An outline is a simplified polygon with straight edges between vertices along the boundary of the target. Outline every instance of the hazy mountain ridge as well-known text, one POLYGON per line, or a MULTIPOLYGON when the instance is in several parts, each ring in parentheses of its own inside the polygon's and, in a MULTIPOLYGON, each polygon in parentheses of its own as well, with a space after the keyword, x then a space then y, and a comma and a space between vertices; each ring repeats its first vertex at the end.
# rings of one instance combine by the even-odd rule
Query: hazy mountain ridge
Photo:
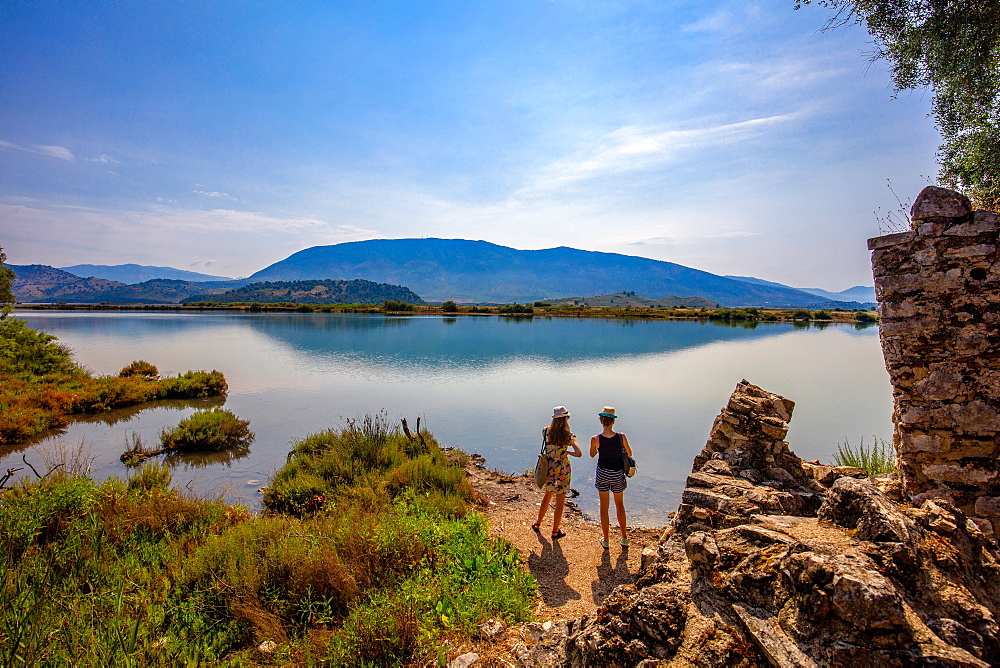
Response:
MULTIPOLYGON (((252 283, 359 279, 409 289, 414 296, 404 299, 449 300, 468 303, 591 300, 597 297, 565 297, 569 295, 608 296, 626 292, 648 296, 651 302, 677 304, 676 300, 703 299, 706 305, 812 308, 858 307, 854 300, 835 301, 788 286, 749 277, 726 277, 668 262, 641 257, 574 249, 565 247, 524 251, 486 242, 456 239, 381 239, 313 247, 294 254, 243 279, 216 281, 189 281, 159 278, 132 284, 97 278, 82 278, 68 272, 43 265, 12 266, 20 274, 14 293, 24 302, 64 302, 171 303, 199 301, 206 295, 217 295, 252 283)), ((281 294, 233 297, 237 301, 294 301, 306 298, 315 285, 305 290, 296 288, 281 294)), ((834 296, 867 290, 862 285, 840 293, 825 293, 834 296)), ((316 302, 334 303, 333 293, 316 302)))
POLYGON ((702 297, 726 306, 825 307, 834 306, 833 302, 790 288, 750 284, 669 262, 633 256, 560 247, 541 250, 519 250, 487 242, 455 239, 378 239, 314 247, 300 251, 250 276, 248 281, 363 278, 374 281, 407 286, 429 301, 489 302, 536 301, 572 295, 603 295, 627 290, 655 298, 664 297, 702 297))
POLYGON ((725 276, 729 278, 753 284, 787 288, 796 290, 834 301, 843 302, 857 302, 863 304, 876 303, 874 286, 855 286, 839 292, 833 292, 817 288, 796 288, 782 284, 753 277, 735 276, 725 276))
POLYGON ((235 280, 228 277, 210 275, 176 268, 133 264, 107 265, 79 264, 67 267, 60 267, 61 270, 83 278, 101 278, 127 284, 134 284, 157 279, 180 280, 188 282, 227 281, 235 280))
POLYGON ((424 300, 411 290, 402 286, 379 283, 361 279, 345 280, 324 279, 324 280, 264 282, 253 283, 219 294, 191 296, 181 301, 185 303, 201 302, 222 303, 265 303, 288 302, 307 304, 332 304, 337 303, 360 304, 379 304, 387 300, 403 301, 414 304, 423 304, 424 300))

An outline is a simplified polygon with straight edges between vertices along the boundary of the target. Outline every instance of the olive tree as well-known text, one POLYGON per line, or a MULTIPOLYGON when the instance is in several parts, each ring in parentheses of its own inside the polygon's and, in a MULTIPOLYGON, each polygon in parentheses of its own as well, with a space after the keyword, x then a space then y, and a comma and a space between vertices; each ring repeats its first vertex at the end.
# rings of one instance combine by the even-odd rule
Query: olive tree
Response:
POLYGON ((831 28, 848 23, 863 24, 874 39, 873 60, 883 59, 889 63, 895 90, 930 88, 933 98, 933 115, 943 140, 938 151, 940 183, 967 193, 977 206, 1000 211, 1000 4, 995 0, 795 0, 795 9, 807 4, 821 5, 834 12, 826 27, 831 28))
POLYGON ((4 264, 6 261, 6 255, 0 246, 0 319, 5 318, 9 313, 16 300, 12 290, 14 281, 16 278, 14 271, 4 264))

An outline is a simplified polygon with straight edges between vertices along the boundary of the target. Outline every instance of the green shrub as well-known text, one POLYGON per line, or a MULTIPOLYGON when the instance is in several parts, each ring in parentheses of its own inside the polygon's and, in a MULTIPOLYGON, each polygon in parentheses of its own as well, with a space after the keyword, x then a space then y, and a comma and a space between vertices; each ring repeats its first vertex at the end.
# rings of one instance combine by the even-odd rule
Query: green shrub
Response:
POLYGON ((454 313, 460 311, 457 303, 451 300, 449 300, 442 303, 442 311, 446 313, 454 313))
POLYGON ((417 306, 400 300, 386 300, 382 306, 383 311, 390 312, 398 312, 415 311, 417 310, 417 306))
POLYGON ((164 379, 160 383, 161 390, 157 398, 193 398, 213 396, 225 396, 228 392, 228 385, 222 373, 214 370, 210 372, 202 371, 190 371, 173 378, 164 379))
POLYGON ((808 310, 804 309, 800 309, 793 311, 791 316, 792 320, 811 320, 813 316, 812 312, 808 310))
POLYGON ((813 317, 817 320, 832 320, 833 318, 832 314, 825 310, 819 310, 813 317))
POLYGON ((870 312, 862 311, 856 313, 855 318, 856 323, 872 323, 878 321, 878 316, 876 312, 870 312))
POLYGON ((851 446, 848 441, 838 445, 838 449, 833 458, 834 464, 838 466, 850 466, 864 469, 871 475, 887 474, 896 472, 896 459, 894 447, 885 440, 874 437, 874 446, 867 448, 862 438, 858 447, 851 446))
POLYGON ((124 367, 119 373, 119 377, 125 378, 137 376, 149 379, 156 379, 160 375, 156 366, 144 360, 137 360, 124 367))
POLYGON ((528 304, 522 305, 516 303, 499 306, 498 313, 503 314, 534 314, 534 307, 528 304))
POLYGON ((237 418, 232 412, 218 407, 204 411, 198 411, 179 422, 178 426, 170 430, 161 430, 160 439, 163 449, 175 451, 218 451, 234 448, 247 448, 254 439, 254 434, 248 427, 249 421, 237 418))
POLYGON ((147 461, 128 479, 128 488, 132 490, 140 490, 151 491, 157 489, 165 490, 170 486, 172 479, 172 474, 168 466, 152 461, 147 461))

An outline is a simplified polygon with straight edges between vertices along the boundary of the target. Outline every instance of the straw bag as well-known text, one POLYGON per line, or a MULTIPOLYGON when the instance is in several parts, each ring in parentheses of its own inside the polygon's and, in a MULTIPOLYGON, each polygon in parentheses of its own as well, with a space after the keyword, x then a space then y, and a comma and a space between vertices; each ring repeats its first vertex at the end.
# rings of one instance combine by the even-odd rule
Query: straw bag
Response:
POLYGON ((548 480, 548 457, 546 453, 546 430, 543 430, 542 447, 537 459, 534 477, 536 486, 542 489, 548 480))

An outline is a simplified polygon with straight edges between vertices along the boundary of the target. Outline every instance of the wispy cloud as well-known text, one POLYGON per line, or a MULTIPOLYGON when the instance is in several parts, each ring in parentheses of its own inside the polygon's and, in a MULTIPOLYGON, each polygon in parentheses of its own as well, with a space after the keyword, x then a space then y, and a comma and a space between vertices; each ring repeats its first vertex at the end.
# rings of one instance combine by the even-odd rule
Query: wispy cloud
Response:
POLYGON ((88 158, 87 160, 90 162, 120 165, 120 161, 110 156, 102 154, 94 158, 88 158))
POLYGON ((652 126, 625 126, 607 134, 598 140, 592 148, 573 157, 555 163, 544 169, 533 189, 546 190, 574 182, 610 174, 645 170, 681 158, 684 154, 710 147, 717 147, 748 139, 799 118, 802 112, 788 113, 693 129, 668 129, 652 126))
POLYGON ((192 193, 214 198, 221 198, 233 200, 238 202, 238 199, 227 193, 218 191, 209 191, 198 189, 193 189, 192 193))
POLYGON ((23 146, 0 140, 0 148, 6 148, 35 154, 47 156, 70 162, 76 161, 73 153, 66 147, 51 145, 43 145, 23 146))

